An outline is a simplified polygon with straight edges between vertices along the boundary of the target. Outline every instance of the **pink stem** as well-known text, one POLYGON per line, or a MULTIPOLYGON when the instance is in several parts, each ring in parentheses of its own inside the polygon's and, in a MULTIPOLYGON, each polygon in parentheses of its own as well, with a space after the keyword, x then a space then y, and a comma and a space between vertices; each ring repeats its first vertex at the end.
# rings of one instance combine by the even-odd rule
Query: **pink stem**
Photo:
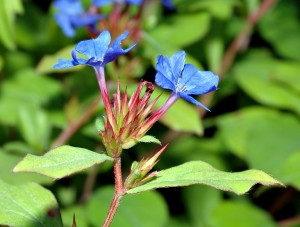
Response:
POLYGON ((165 112, 176 102, 179 97, 176 93, 172 92, 169 97, 168 99, 160 109, 154 114, 149 118, 147 122, 143 128, 149 128, 164 115, 165 112))
POLYGON ((115 186, 115 190, 112 202, 111 203, 109 211, 104 222, 103 227, 109 227, 111 224, 118 208, 123 195, 125 194, 126 190, 123 185, 122 173, 121 168, 121 158, 115 158, 114 161, 114 168, 115 186))
POLYGON ((94 67, 96 75, 100 90, 102 98, 105 108, 108 120, 113 129, 114 131, 115 129, 114 118, 110 101, 106 85, 105 76, 104 67, 94 67))

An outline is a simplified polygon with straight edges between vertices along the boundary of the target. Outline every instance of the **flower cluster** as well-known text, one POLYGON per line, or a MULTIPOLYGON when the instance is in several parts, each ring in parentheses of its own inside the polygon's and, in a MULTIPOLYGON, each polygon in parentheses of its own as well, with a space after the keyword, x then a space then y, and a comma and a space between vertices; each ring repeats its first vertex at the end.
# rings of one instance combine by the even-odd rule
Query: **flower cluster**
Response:
MULTIPOLYGON (((144 1, 145 0, 93 0, 93 5, 101 7, 102 6, 115 3, 129 4, 134 5, 140 6, 144 1)), ((171 9, 175 7, 174 6, 171 0, 161 0, 162 4, 166 7, 171 9)))
MULTIPOLYGON (((121 48, 121 43, 128 35, 127 31, 119 36, 111 44, 111 36, 109 31, 104 31, 95 39, 87 40, 79 42, 72 51, 72 60, 59 59, 58 63, 53 67, 59 69, 73 67, 79 65, 87 65, 93 67, 96 74, 103 102, 105 107, 106 115, 101 118, 100 128, 98 127, 99 134, 109 156, 117 158, 122 154, 123 149, 127 149, 139 142, 153 142, 160 143, 157 139, 146 134, 151 128, 174 103, 180 98, 184 99, 207 110, 210 110, 191 96, 194 95, 201 95, 216 90, 219 80, 218 76, 209 71, 200 71, 190 64, 185 64, 185 51, 180 51, 169 57, 159 56, 156 66, 157 72, 155 79, 156 84, 161 87, 172 91, 168 99, 160 109, 152 114, 154 105, 159 97, 157 97, 152 101, 149 100, 154 89, 154 84, 142 80, 133 95, 129 98, 127 92, 122 92, 119 81, 117 91, 113 98, 112 103, 108 93, 105 80, 105 65, 134 48, 135 43, 126 49, 121 48), (77 57, 77 52, 85 57, 86 58, 77 57)), ((153 178, 155 173, 147 175, 155 164, 158 157, 165 147, 157 155, 133 165, 131 173, 125 182, 128 188, 134 187, 153 178)))
POLYGON ((102 130, 99 130, 103 143, 112 156, 119 156, 122 150, 130 148, 139 142, 143 141, 143 137, 146 133, 152 126, 146 124, 148 116, 151 112, 152 108, 155 103, 157 99, 156 99, 149 103, 149 100, 154 89, 154 85, 152 83, 145 81, 141 81, 137 89, 131 97, 130 99, 126 91, 122 93, 120 88, 120 84, 119 82, 116 94, 114 94, 112 105, 112 119, 111 121, 104 116, 103 126, 102 130))
POLYGON ((54 7, 55 7, 57 11, 54 16, 55 19, 57 23, 61 28, 66 36, 71 37, 75 36, 75 32, 76 28, 85 26, 89 26, 94 32, 95 30, 95 22, 96 22, 104 17, 99 14, 96 14, 88 12, 85 12, 83 8, 80 0, 55 0, 54 3, 54 7))
MULTIPOLYGON (((81 0, 54 0, 54 7, 56 10, 54 17, 57 23, 61 28, 65 35, 69 37, 73 37, 77 28, 82 27, 87 27, 93 36, 99 33, 97 29, 97 21, 103 21, 103 23, 98 23, 101 27, 102 30, 106 29, 111 30, 114 36, 115 33, 119 34, 120 30, 124 31, 130 29, 131 31, 138 30, 132 34, 138 38, 140 29, 139 24, 139 19, 146 4, 146 0, 93 0, 88 10, 84 10, 81 3, 81 0), (121 7, 124 5, 134 5, 139 7, 138 13, 134 16, 128 12, 127 7, 121 7), (110 15, 104 15, 100 7, 113 4, 113 8, 110 15), (124 12, 122 9, 124 8, 124 12)), ((162 5, 170 9, 175 8, 171 0, 161 0, 162 5)))

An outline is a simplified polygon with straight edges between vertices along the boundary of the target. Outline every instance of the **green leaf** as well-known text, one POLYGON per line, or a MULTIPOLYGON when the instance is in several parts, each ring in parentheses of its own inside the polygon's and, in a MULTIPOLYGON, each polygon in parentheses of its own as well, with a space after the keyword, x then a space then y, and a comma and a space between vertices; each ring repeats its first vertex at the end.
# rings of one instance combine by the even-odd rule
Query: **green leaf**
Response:
MULTIPOLYGON (((292 155, 298 151, 300 146, 300 142, 299 138, 300 132, 300 123, 299 118, 292 114, 288 113, 282 113, 278 111, 261 107, 251 107, 220 117, 218 121, 218 124, 221 130, 221 134, 225 142, 225 145, 234 153, 245 160, 249 164, 250 168, 260 169, 266 171, 270 174, 286 184, 291 183, 291 179, 284 170, 286 164, 292 155)), ((298 173, 300 170, 300 165, 298 165, 298 173)))
MULTIPOLYGON (((28 52, 17 50, 14 51, 11 51, 5 54, 5 71, 6 69, 8 73, 9 71, 10 76, 14 76, 19 72, 23 72, 26 76, 30 68, 33 68, 35 64, 34 55, 28 52)), ((31 73, 34 74, 36 74, 33 69, 31 69, 31 73)))
MULTIPOLYGON (((229 19, 232 15, 232 11, 234 10, 234 5, 237 3, 233 0, 222 1, 218 0, 212 0, 208 1, 198 1, 199 5, 200 7, 201 5, 203 6, 198 8, 203 8, 208 10, 212 16, 218 18, 216 19, 221 19, 225 20, 229 19)), ((195 7, 197 7, 196 5, 195 7)))
POLYGON ((0 71, 2 71, 4 65, 4 61, 2 56, 0 54, 0 71))
POLYGON ((68 186, 66 187, 62 187, 61 185, 56 191, 56 196, 61 206, 66 207, 70 206, 75 203, 76 203, 77 197, 77 188, 68 186))
POLYGON ((22 13, 23 11, 22 4, 21 0, 13 0, 11 1, 0 1, 0 39, 6 48, 10 49, 14 49, 15 47, 15 40, 14 28, 15 14, 18 13, 22 13))
POLYGON ((296 150, 295 153, 291 154, 288 158, 284 163, 283 168, 283 173, 285 176, 285 181, 288 182, 295 187, 299 189, 300 189, 300 165, 299 167, 300 159, 300 150, 296 150))
POLYGON ((222 192, 206 186, 200 185, 195 185, 195 186, 183 188, 184 203, 192 222, 192 226, 214 226, 212 223, 211 218, 213 210, 215 209, 222 200, 222 192))
POLYGON ((0 169, 0 179, 10 184, 18 185, 21 184, 29 182, 34 182, 42 184, 46 184, 48 185, 52 183, 51 179, 41 175, 32 173, 27 173, 13 174, 12 170, 16 164, 17 164, 21 157, 21 156, 11 153, 6 152, 6 150, 0 149, 0 158, 1 162, 0 169))
POLYGON ((224 49, 224 44, 222 39, 218 38, 212 38, 208 40, 205 46, 205 50, 209 66, 209 69, 212 71, 216 71, 221 69, 221 66, 224 49))
POLYGON ((258 54, 254 54, 245 60, 237 64, 234 70, 235 77, 240 87, 250 96, 257 101, 263 104, 286 109, 292 110, 300 114, 300 108, 299 101, 300 97, 299 88, 299 81, 300 68, 299 64, 294 62, 280 61, 270 58, 261 58, 258 51, 258 54))
POLYGON ((52 55, 48 55, 44 56, 38 64, 36 70, 40 73, 47 74, 55 72, 65 73, 66 72, 72 72, 80 70, 80 69, 85 66, 78 66, 66 69, 54 69, 53 66, 58 63, 58 59, 70 59, 72 58, 71 54, 73 49, 74 49, 74 45, 69 46, 65 47, 56 53, 52 55))
POLYGON ((27 226, 54 227, 63 227, 57 202, 55 198, 51 192, 35 183, 30 183, 22 185, 16 186, 12 186, 7 184, 0 180, 0 225, 6 225, 18 227, 27 226))
POLYGON ((278 1, 274 8, 264 15, 260 21, 259 26, 259 30, 261 35, 272 44, 275 49, 279 54, 283 56, 291 59, 300 60, 299 43, 300 37, 299 12, 296 2, 292 1, 278 1))
POLYGON ((68 207, 61 210, 61 214, 63 222, 65 227, 72 227, 73 215, 75 215, 76 223, 77 226, 80 227, 88 227, 91 225, 88 225, 86 210, 86 207, 82 206, 68 206, 68 207))
POLYGON ((62 146, 51 150, 42 156, 36 156, 29 154, 21 161, 15 167, 13 171, 16 172, 33 172, 48 176, 55 179, 59 179, 64 177, 91 167, 95 165, 100 164, 105 161, 111 161, 113 159, 103 154, 101 154, 82 148, 67 146, 62 146))
POLYGON ((130 194, 137 193, 154 189, 159 188, 174 187, 178 187, 191 185, 198 184, 202 184, 210 186, 220 190, 229 191, 233 192, 239 195, 243 194, 250 190, 252 186, 259 183, 266 186, 275 185, 279 185, 283 186, 281 183, 262 171, 256 170, 249 170, 240 172, 232 173, 225 172, 215 169, 207 163, 200 161, 192 161, 172 168, 161 171, 158 173, 155 179, 141 186, 131 189, 126 193, 130 194))
POLYGON ((175 7, 177 8, 179 12, 184 12, 188 11, 190 12, 209 11, 210 14, 218 19, 226 19, 230 18, 234 9, 235 5, 237 5, 237 1, 235 0, 228 0, 224 1, 220 0, 200 0, 202 1, 196 0, 191 0, 187 1, 183 0, 173 0, 173 2, 179 7, 175 7))
POLYGON ((227 165, 225 160, 223 159, 221 154, 223 147, 223 141, 217 137, 213 138, 203 138, 188 136, 182 136, 184 137, 178 138, 170 143, 164 155, 165 158, 162 158, 158 164, 161 169, 169 168, 178 164, 191 161, 195 161, 199 160, 210 163, 212 165, 216 168, 223 171, 227 171, 227 165))
POLYGON ((16 124, 19 114, 20 109, 25 106, 30 106, 46 104, 50 100, 61 91, 61 85, 56 81, 48 77, 40 75, 35 72, 31 69, 25 69, 20 71, 13 77, 5 81, 1 85, 0 108, 0 122, 11 125, 16 124))
POLYGON ((208 13, 202 11, 200 12, 191 14, 181 15, 175 15, 166 19, 166 20, 161 23, 151 31, 150 30, 150 35, 155 39, 162 43, 166 43, 172 46, 181 47, 186 46, 195 42, 201 39, 207 32, 209 28, 210 21, 210 17, 208 13))
MULTIPOLYGON (((179 50, 179 48, 169 43, 166 43, 162 42, 151 36, 152 35, 145 32, 144 32, 142 37, 142 41, 144 45, 145 49, 145 51, 144 55, 151 59, 154 66, 156 63, 158 54, 159 55, 168 56, 172 56, 173 54, 179 50)), ((203 68, 199 61, 187 53, 186 54, 186 62, 192 64, 198 68, 198 69, 202 69, 203 68)))
POLYGON ((140 142, 147 143, 155 143, 161 145, 161 143, 158 139, 153 136, 149 135, 146 135, 141 138, 137 140, 140 142))
MULTIPOLYGON (((149 192, 135 195, 127 195, 122 198, 122 200, 112 224, 112 227, 137 226, 149 227, 158 226, 165 226, 168 219, 168 209, 162 196, 158 192, 153 191, 149 192)), ((103 223, 109 209, 109 206, 115 189, 111 186, 106 186, 94 192, 94 193, 90 198, 87 204, 87 210, 86 214, 93 226, 98 226, 103 223)))
POLYGON ((7 142, 3 145, 3 147, 8 153, 10 152, 15 154, 19 154, 23 156, 29 153, 30 153, 34 154, 35 152, 34 148, 30 146, 27 143, 17 140, 13 141, 7 142))
POLYGON ((28 144, 35 148, 36 152, 43 153, 45 148, 48 147, 49 143, 50 132, 51 130, 48 118, 45 112, 38 108, 33 106, 34 107, 29 108, 29 106, 24 106, 20 108, 19 113, 19 125, 20 131, 23 137, 28 144))
POLYGON ((263 210, 249 203, 243 202, 225 201, 216 208, 211 216, 212 222, 215 224, 212 226, 232 227, 232 226, 255 227, 259 226, 270 227, 276 227, 277 225, 268 213, 263 210))
POLYGON ((168 222, 165 226, 172 227, 191 227, 190 223, 188 222, 187 218, 183 218, 182 216, 175 215, 177 216, 175 217, 170 218, 168 222))

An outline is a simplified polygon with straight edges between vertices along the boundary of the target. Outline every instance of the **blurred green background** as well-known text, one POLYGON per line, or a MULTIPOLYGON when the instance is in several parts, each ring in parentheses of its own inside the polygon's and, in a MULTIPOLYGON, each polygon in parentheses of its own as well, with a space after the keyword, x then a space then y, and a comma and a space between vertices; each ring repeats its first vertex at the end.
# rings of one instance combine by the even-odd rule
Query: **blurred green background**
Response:
MULTIPOLYGON (((150 132, 164 143, 170 143, 156 167, 157 171, 193 160, 202 160, 221 170, 232 172, 253 168, 265 171, 285 184, 287 188, 271 188, 255 186, 246 196, 239 196, 203 186, 163 189, 126 197, 122 203, 112 226, 168 226, 219 227, 300 226, 300 24, 300 4, 298 0, 281 1, 237 0, 174 0, 175 10, 164 9, 157 1, 153 0, 154 4, 146 10, 141 24, 142 34, 129 58, 121 58, 117 65, 112 63, 107 66, 107 75, 111 92, 115 90, 117 78, 131 89, 142 78, 153 81, 155 74, 155 62, 158 54, 171 55, 182 48, 188 53, 187 62, 195 64, 198 68, 213 71, 221 76, 219 88, 214 94, 200 97, 200 101, 209 106, 211 113, 206 113, 183 101, 179 101, 150 132)), ((71 58, 71 50, 78 41, 88 39, 87 32, 84 28, 78 30, 74 38, 66 38, 53 19, 54 8, 51 1, 17 0, 2 0, 0 7, 0 179, 13 185, 34 181, 51 190, 57 199, 61 210, 64 226, 72 226, 72 213, 76 213, 77 226, 99 226, 104 218, 113 194, 113 177, 111 164, 105 164, 98 167, 55 182, 45 177, 32 174, 12 174, 12 168, 28 153, 39 155, 43 154, 52 147, 64 144, 86 148, 96 151, 103 150, 93 122, 103 111, 102 104, 99 100, 99 90, 93 71, 90 67, 76 67, 70 70, 57 71, 52 68, 58 58, 71 58)), ((131 162, 159 149, 158 145, 140 144, 130 150, 126 150, 123 155, 123 170, 128 173, 131 162)), ((158 105, 168 96, 165 91, 158 105)), ((160 94, 161 90, 157 89, 153 96, 160 94)), ((84 6, 89 5, 90 1, 84 1, 84 6)))

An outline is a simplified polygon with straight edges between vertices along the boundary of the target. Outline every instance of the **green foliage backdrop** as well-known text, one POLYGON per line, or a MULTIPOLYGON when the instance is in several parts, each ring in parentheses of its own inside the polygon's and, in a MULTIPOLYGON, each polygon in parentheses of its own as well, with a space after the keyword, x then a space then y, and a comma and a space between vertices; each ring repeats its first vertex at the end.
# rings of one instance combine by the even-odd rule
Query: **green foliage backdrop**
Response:
MULTIPOLYGON (((116 89, 116 80, 120 79, 131 90, 141 78, 154 81, 154 65, 158 54, 171 55, 176 51, 183 49, 187 52, 187 62, 219 74, 221 78, 219 89, 214 94, 200 97, 200 101, 209 106, 212 112, 206 113, 180 99, 150 132, 164 143, 170 143, 156 168, 160 170, 191 161, 205 161, 220 170, 232 172, 254 168, 264 171, 285 184, 287 188, 270 188, 256 186, 245 196, 239 197, 229 192, 221 192, 206 186, 194 186, 183 188, 169 188, 129 196, 124 199, 112 226, 168 226, 219 227, 296 226, 300 225, 300 35, 300 5, 298 0, 263 0, 173 0, 176 10, 166 10, 160 6, 149 10, 149 15, 143 18, 143 33, 133 54, 137 60, 128 67, 120 61, 120 70, 109 65, 107 70, 112 92, 116 89), (131 77, 127 76, 126 70, 132 70, 131 77)), ((85 30, 81 28, 73 39, 65 37, 53 19, 53 5, 46 1, 0 0, 0 198, 0 206, 18 211, 12 204, 14 200, 31 197, 47 197, 51 199, 52 216, 59 216, 59 205, 64 226, 71 226, 74 212, 78 226, 99 226, 107 211, 113 192, 112 166, 109 162, 58 181, 54 181, 44 176, 30 173, 12 173, 13 168, 26 154, 43 155, 50 149, 64 144, 96 151, 104 150, 94 126, 95 118, 104 110, 99 98, 98 85, 91 69, 81 67, 58 71, 52 68, 58 58, 70 58, 70 51, 79 40, 87 39, 85 30), (14 188, 8 191, 8 184, 14 188)), ((142 144, 124 152, 124 168, 128 168, 131 162, 139 159, 150 151, 157 150, 158 145, 142 144)), ((26 217, 16 218, 1 210, 0 221, 11 220, 15 226, 28 226, 25 221, 33 217, 40 207, 35 207, 26 217)), ((62 223, 52 223, 44 217, 35 217, 36 221, 44 220, 48 226, 62 226, 62 223)), ((99 155, 86 158, 91 162, 104 162, 99 155)), ((25 208, 36 201, 23 199, 25 208)), ((164 92, 159 103, 159 107, 168 94, 164 92)), ((157 89, 154 94, 161 94, 161 90, 157 89)))

